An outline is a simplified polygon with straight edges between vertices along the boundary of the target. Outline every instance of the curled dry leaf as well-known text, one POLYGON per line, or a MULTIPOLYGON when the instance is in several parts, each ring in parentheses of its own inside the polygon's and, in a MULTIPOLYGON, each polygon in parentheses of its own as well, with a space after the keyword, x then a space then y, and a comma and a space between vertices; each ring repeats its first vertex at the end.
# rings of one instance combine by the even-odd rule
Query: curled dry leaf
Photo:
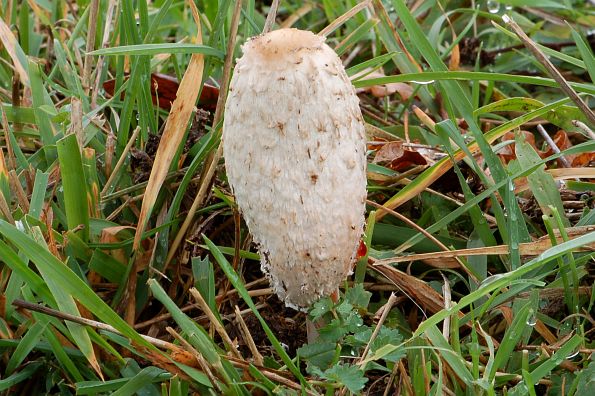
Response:
MULTIPOLYGON (((442 296, 424 281, 388 265, 381 264, 379 265, 373 265, 371 268, 382 275, 401 290, 411 299, 417 304, 432 314, 444 309, 444 300, 442 296)), ((458 313, 459 318, 463 318, 463 312, 458 313)), ((465 326, 470 326, 467 322, 465 326)))
MULTIPOLYGON (((572 167, 589 167, 595 160, 595 152, 587 152, 585 153, 570 155, 566 154, 565 157, 570 162, 572 167)), ((573 146, 567 133, 563 130, 560 130, 554 135, 553 140, 557 147, 562 151, 563 151, 573 146)), ((554 154, 554 151, 549 145, 547 151, 539 152, 540 158, 545 158, 554 154)), ((558 159, 559 166, 561 166, 560 160, 558 159)))
MULTIPOLYGON (((374 96, 380 98, 392 95, 397 92, 401 97, 403 101, 409 99, 413 92, 413 88, 405 83, 387 83, 389 84, 375 85, 368 87, 358 88, 356 92, 369 92, 374 96)), ((363 71, 355 75, 354 78, 356 78, 360 75, 366 75, 360 79, 362 80, 367 80, 384 77, 387 77, 383 72, 378 70, 370 72, 370 69, 364 69, 363 71)))
MULTIPOLYGON (((159 73, 151 73, 151 93, 153 104, 164 110, 170 110, 172 104, 176 97, 179 86, 179 81, 174 77, 159 73)), ((217 87, 205 83, 201 92, 198 103, 200 107, 210 111, 215 111, 219 90, 217 87)), ((109 96, 113 96, 115 89, 115 79, 104 81, 103 88, 109 96)))
MULTIPOLYGON (((565 155, 566 159, 571 163, 573 167, 589 166, 589 164, 595 160, 595 153, 584 153, 580 155, 565 155)), ((554 149, 548 145, 546 150, 541 150, 537 147, 534 135, 528 131, 520 131, 523 133, 525 141, 530 144, 542 159, 546 158, 554 154, 554 149)), ((563 151, 573 146, 567 133, 563 130, 559 130, 552 139, 560 151, 563 151)), ((507 163, 516 158, 515 143, 508 145, 499 150, 498 154, 503 162, 507 163)), ((501 139, 502 141, 515 140, 514 132, 506 132, 501 139)), ((559 163, 560 167, 563 164, 559 163)))
POLYGON ((583 153, 573 156, 572 163, 572 167, 590 167, 595 166, 595 152, 585 152, 587 153, 583 153))
POLYGON ((403 155, 404 148, 403 150, 402 142, 398 141, 394 141, 392 142, 388 142, 384 144, 379 148, 373 161, 374 163, 389 162, 399 158, 403 155))
POLYGON ((373 162, 376 163, 387 163, 387 167, 396 171, 402 171, 417 165, 427 165, 429 161, 421 154, 417 151, 404 148, 402 142, 398 141, 391 142, 388 142, 381 147, 377 152, 373 162))

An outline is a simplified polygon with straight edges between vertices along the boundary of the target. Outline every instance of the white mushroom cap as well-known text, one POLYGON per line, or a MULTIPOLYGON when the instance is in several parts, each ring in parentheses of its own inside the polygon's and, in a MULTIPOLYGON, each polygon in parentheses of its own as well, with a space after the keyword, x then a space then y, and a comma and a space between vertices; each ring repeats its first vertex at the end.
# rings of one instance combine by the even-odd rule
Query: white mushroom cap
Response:
POLYGON ((259 249, 262 267, 277 294, 289 306, 296 308, 308 306, 322 296, 330 295, 350 273, 363 230, 366 192, 365 132, 358 99, 339 58, 319 35, 295 29, 280 29, 252 39, 243 46, 243 56, 237 61, 225 110, 223 148, 228 178, 240 209, 259 249))

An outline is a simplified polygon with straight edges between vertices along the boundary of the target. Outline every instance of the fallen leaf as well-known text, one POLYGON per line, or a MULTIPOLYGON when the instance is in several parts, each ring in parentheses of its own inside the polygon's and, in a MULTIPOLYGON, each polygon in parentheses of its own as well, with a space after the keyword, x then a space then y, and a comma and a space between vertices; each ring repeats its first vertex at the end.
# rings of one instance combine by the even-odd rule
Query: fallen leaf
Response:
MULTIPOLYGON (((374 96, 380 98, 392 95, 392 94, 397 93, 401 96, 402 100, 406 100, 410 98, 413 93, 413 88, 409 85, 405 83, 387 83, 389 84, 375 85, 367 87, 358 88, 356 92, 369 92, 374 96)), ((364 70, 352 77, 356 78, 360 75, 365 75, 359 80, 363 81, 371 79, 386 77, 386 75, 380 70, 370 72, 370 69, 364 69, 364 70)))
POLYGON ((402 142, 398 141, 392 141, 394 142, 389 142, 381 146, 377 152, 372 163, 389 162, 395 159, 400 158, 403 154, 404 150, 402 146, 402 142))
MULTIPOLYGON (((151 73, 151 92, 153 104, 158 105, 161 109, 170 110, 172 104, 176 97, 179 86, 179 81, 174 77, 168 75, 157 73, 151 73)), ((215 111, 219 91, 218 87, 205 83, 201 92, 198 102, 199 107, 211 111, 215 111)), ((103 83, 103 88, 109 96, 113 96, 115 89, 115 79, 108 80, 103 83)))
MULTIPOLYGON (((573 146, 573 145, 570 141, 568 134, 563 130, 559 130, 552 139, 560 151, 563 151, 573 146)), ((548 145, 547 150, 543 151, 538 151, 541 158, 547 158, 555 153, 553 148, 548 145)), ((565 158, 572 164, 576 155, 565 155, 565 158)), ((559 168, 564 166, 560 159, 557 160, 559 168)))
POLYGON ((402 100, 408 100, 413 93, 413 89, 408 84, 404 83, 390 83, 383 85, 377 85, 370 87, 370 93, 374 96, 380 98, 392 95, 392 94, 397 93, 400 95, 402 100))
POLYGON ((388 167, 393 170, 398 171, 403 171, 412 167, 419 165, 427 165, 428 163, 426 159, 419 152, 410 150, 404 150, 403 155, 399 158, 394 160, 390 163, 388 167))
POLYGON ((378 150, 382 148, 385 142, 389 142, 389 140, 382 137, 374 136, 373 135, 372 140, 372 141, 367 144, 367 149, 370 150, 378 150))
POLYGON ((574 158, 572 161, 572 166, 575 167, 590 167, 594 165, 595 163, 595 152, 589 152, 585 153, 582 153, 578 155, 574 156, 574 158))
POLYGON ((403 148, 403 143, 399 141, 393 141, 385 144, 378 150, 373 161, 375 163, 379 163, 384 162, 388 163, 387 167, 396 171, 402 171, 417 165, 426 165, 429 163, 423 155, 416 151, 403 148))

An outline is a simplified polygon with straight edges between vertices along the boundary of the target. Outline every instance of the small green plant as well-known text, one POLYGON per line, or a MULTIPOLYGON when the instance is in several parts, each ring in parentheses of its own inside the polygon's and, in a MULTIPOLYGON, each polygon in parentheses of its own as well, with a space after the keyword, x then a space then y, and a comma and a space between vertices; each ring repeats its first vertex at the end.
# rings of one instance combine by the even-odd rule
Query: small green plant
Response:
POLYGON ((321 379, 334 383, 335 387, 344 386, 351 392, 356 393, 362 390, 368 380, 364 375, 367 370, 378 370, 390 373, 395 363, 399 361, 404 355, 404 351, 401 345, 403 338, 399 331, 380 324, 380 328, 365 324, 363 316, 370 320, 368 309, 371 293, 364 290, 362 284, 358 284, 348 290, 340 301, 334 304, 330 298, 324 298, 315 303, 309 314, 309 318, 314 323, 323 323, 324 325, 318 328, 318 337, 314 342, 301 347, 298 351, 298 355, 307 365, 307 371, 321 379), (376 355, 384 348, 388 348, 392 346, 396 348, 391 353, 376 355), (384 365, 378 364, 376 360, 381 361, 384 365), (375 337, 371 336, 376 331, 375 337))
POLYGON ((364 323, 363 315, 369 320, 370 314, 367 310, 372 293, 364 290, 362 284, 358 284, 348 290, 340 301, 334 304, 330 298, 324 298, 316 302, 308 314, 313 323, 325 323, 322 327, 318 328, 318 336, 315 341, 302 347, 298 351, 298 355, 307 365, 307 371, 323 379, 335 382, 337 386, 343 386, 355 393, 363 388, 368 379, 363 376, 367 370, 378 370, 390 372, 394 369, 394 363, 399 361, 404 355, 404 351, 400 346, 403 338, 398 330, 389 328, 380 323, 380 329, 364 323), (395 346, 394 350, 387 354, 383 354, 381 358, 373 358, 381 349, 395 346), (376 360, 381 361, 384 365, 378 364, 376 360), (376 331, 375 337, 371 336, 376 331))

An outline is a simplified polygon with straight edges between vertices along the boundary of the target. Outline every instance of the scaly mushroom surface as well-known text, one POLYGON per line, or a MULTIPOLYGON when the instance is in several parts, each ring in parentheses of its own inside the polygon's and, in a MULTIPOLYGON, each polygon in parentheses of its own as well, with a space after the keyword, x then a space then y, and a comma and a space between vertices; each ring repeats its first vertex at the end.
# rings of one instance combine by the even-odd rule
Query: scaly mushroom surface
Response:
POLYGON ((258 247, 261 258, 261 265, 277 295, 289 306, 297 309, 307 307, 319 298, 333 293, 351 271, 364 224, 366 185, 365 131, 358 98, 338 56, 320 37, 310 32, 293 29, 280 29, 251 39, 243 47, 243 56, 237 61, 226 106, 223 134, 223 149, 228 178, 238 205, 258 247))

